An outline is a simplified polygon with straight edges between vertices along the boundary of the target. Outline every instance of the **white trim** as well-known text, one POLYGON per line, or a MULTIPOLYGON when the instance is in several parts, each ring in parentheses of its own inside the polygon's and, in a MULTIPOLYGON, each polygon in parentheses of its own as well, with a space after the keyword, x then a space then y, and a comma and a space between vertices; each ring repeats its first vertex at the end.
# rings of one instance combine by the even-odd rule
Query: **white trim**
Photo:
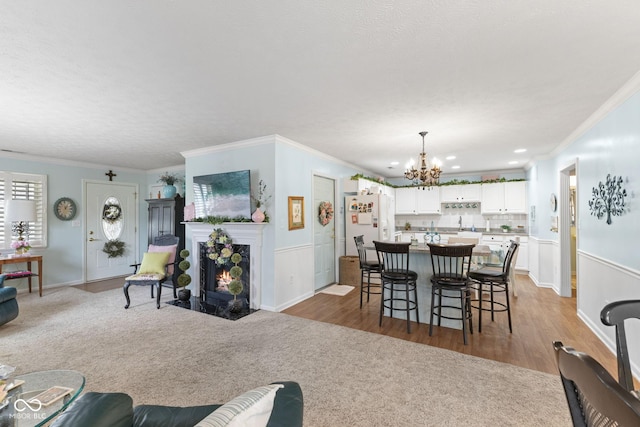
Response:
POLYGON ((109 169, 134 173, 140 173, 141 169, 128 168, 120 166, 93 163, 61 159, 50 157, 43 157, 32 155, 4 151, 0 153, 0 158, 10 158, 28 161, 31 161, 48 164, 52 164, 66 166, 71 166, 90 169, 109 169))

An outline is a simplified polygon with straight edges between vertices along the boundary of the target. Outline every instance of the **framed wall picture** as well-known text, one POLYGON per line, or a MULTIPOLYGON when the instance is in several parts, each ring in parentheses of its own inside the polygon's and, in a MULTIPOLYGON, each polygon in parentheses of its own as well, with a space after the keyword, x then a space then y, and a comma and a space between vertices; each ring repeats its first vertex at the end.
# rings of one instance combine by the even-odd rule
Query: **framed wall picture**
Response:
POLYGON ((288 196, 288 218, 289 230, 302 229, 304 228, 304 198, 300 196, 288 196))

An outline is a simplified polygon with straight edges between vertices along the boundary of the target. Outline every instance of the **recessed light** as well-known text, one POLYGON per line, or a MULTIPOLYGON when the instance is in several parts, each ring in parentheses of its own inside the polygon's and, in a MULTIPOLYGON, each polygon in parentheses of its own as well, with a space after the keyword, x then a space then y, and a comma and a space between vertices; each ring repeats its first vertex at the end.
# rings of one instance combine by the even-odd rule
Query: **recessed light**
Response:
POLYGON ((447 156, 446 159, 447 160, 452 160, 456 159, 456 156, 452 155, 451 156, 447 156))
POLYGON ((460 169, 460 166, 459 165, 455 165, 450 168, 452 169, 460 169))
POLYGON ((400 163, 397 161, 392 161, 390 164, 393 166, 396 166, 400 163))
POLYGON ((514 150, 514 153, 523 153, 527 151, 526 149, 522 148, 523 149, 518 149, 514 150))
POLYGON ((517 161, 510 161, 509 164, 512 165, 520 163, 517 161))

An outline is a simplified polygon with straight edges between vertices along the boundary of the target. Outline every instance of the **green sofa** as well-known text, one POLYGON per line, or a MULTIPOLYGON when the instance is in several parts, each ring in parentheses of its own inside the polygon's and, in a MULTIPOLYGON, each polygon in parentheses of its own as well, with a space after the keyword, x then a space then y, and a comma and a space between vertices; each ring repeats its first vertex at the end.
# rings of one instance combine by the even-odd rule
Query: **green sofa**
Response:
MULTIPOLYGON (((191 427, 195 425, 221 406, 217 404, 191 407, 176 407, 153 405, 141 405, 133 407, 132 397, 124 393, 107 393, 87 392, 79 398, 71 405, 52 423, 50 427, 77 427, 81 426, 102 427, 191 427)), ((285 386, 277 391, 267 427, 303 427, 303 398, 301 388, 297 382, 274 382, 285 386)))

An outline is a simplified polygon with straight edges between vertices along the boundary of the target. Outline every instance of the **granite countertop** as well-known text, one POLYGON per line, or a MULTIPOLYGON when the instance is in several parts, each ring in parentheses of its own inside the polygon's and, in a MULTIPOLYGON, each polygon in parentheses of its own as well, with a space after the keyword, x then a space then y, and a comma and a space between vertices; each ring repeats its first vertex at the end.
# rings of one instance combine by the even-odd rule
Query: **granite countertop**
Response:
MULTIPOLYGON (((513 228, 508 232, 503 232, 501 228, 491 228, 488 232, 483 228, 477 228, 475 231, 484 234, 517 234, 524 235, 528 234, 525 228, 513 228)), ((417 233, 426 233, 431 231, 429 227, 413 227, 409 230, 405 230, 403 226, 396 228, 396 232, 417 233)), ((436 227, 434 231, 440 234, 456 234, 460 231, 472 231, 469 229, 458 230, 458 228, 448 227, 436 227)))

